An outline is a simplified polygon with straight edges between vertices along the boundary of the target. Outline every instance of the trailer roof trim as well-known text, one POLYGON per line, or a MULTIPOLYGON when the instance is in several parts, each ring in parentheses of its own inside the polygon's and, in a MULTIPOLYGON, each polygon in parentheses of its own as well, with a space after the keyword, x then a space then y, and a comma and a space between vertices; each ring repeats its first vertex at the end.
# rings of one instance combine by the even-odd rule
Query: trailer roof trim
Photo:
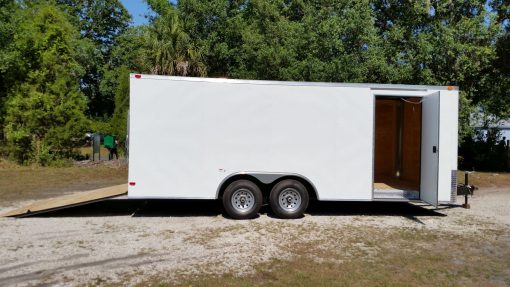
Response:
POLYGON ((212 82, 221 83, 244 84, 267 85, 298 86, 305 86, 328 87, 343 87, 366 88, 374 90, 401 90, 416 91, 439 90, 452 90, 459 91, 459 86, 444 86, 422 85, 391 84, 361 83, 341 83, 319 82, 309 82, 287 81, 256 80, 226 79, 228 78, 208 78, 190 77, 170 76, 138 74, 131 73, 130 76, 132 78, 139 75, 144 79, 161 80, 183 81, 200 82, 212 82))

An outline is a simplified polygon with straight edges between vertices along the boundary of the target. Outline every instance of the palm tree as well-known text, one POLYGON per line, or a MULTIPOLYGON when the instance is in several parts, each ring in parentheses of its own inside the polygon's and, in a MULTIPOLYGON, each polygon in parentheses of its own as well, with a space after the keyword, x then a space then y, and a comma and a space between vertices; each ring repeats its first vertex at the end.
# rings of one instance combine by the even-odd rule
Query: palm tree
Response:
POLYGON ((202 60, 202 56, 199 50, 192 44, 188 35, 182 30, 177 13, 173 10, 169 10, 164 14, 159 16, 150 26, 146 28, 143 38, 144 42, 144 47, 143 52, 145 69, 152 74, 186 76, 205 76, 206 72, 205 65, 202 60))

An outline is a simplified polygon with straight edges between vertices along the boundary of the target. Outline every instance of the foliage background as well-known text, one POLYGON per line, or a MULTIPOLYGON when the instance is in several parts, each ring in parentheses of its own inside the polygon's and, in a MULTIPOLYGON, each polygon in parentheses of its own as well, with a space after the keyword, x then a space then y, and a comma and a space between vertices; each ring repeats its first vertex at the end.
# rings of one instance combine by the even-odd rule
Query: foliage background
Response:
POLYGON ((477 136, 474 127, 481 121, 473 119, 483 117, 485 127, 510 116, 509 90, 510 86, 510 4, 509 0, 467 1, 418 0, 362 0, 358 1, 336 0, 319 1, 309 0, 183 0, 170 2, 166 0, 146 0, 152 11, 146 25, 130 26, 131 16, 119 0, 40 0, 30 1, 0 0, 0 153, 23 163, 36 163, 44 165, 63 159, 76 157, 76 148, 82 145, 85 132, 114 133, 124 140, 129 102, 128 74, 135 72, 169 75, 200 76, 276 80, 444 85, 458 85, 461 89, 460 131, 461 149, 482 158, 486 149, 473 145, 473 141, 488 145, 499 138, 477 136))

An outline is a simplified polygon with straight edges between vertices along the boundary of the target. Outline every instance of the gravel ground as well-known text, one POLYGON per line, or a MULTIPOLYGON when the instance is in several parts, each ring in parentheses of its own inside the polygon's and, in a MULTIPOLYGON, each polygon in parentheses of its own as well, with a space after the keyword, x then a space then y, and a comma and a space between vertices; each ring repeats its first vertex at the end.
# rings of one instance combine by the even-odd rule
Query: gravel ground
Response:
MULTIPOLYGON (((427 206, 396 203, 315 203, 304 218, 295 220, 279 220, 264 212, 257 219, 242 221, 225 219, 217 202, 159 202, 142 207, 140 203, 128 203, 120 201, 112 201, 50 214, 45 217, 33 217, 18 219, 0 218, 0 286, 38 286, 42 285, 63 286, 116 284, 135 285, 152 276, 157 276, 177 280, 198 274, 232 274, 241 276, 252 273, 255 265, 277 259, 288 260, 293 254, 288 245, 298 241, 311 241, 324 237, 328 230, 337 237, 351 227, 383 230, 409 228, 455 234, 472 234, 496 229, 506 233, 510 228, 510 189, 480 190, 471 201, 472 208, 468 210, 456 207, 444 207, 434 210, 427 206), (296 238, 297 231, 302 235, 296 238)), ((364 254, 371 254, 367 247, 359 246, 366 249, 364 254)), ((1 213, 9 208, 0 208, 1 213)))

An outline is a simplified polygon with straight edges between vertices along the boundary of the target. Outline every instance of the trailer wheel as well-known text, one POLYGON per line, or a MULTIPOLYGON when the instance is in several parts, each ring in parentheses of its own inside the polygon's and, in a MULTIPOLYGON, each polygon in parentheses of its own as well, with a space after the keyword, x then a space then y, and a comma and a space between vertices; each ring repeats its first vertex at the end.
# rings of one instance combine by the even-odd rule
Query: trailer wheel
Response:
POLYGON ((251 181, 247 180, 237 180, 228 185, 224 192, 222 200, 225 211, 232 219, 247 219, 255 217, 257 215, 262 204, 262 193, 259 187, 251 181))
POLYGON ((286 219, 293 219, 301 217, 308 206, 309 198, 308 192, 305 186, 299 181, 290 179, 286 179, 279 182, 272 188, 269 199, 272 210, 278 217, 286 219))

